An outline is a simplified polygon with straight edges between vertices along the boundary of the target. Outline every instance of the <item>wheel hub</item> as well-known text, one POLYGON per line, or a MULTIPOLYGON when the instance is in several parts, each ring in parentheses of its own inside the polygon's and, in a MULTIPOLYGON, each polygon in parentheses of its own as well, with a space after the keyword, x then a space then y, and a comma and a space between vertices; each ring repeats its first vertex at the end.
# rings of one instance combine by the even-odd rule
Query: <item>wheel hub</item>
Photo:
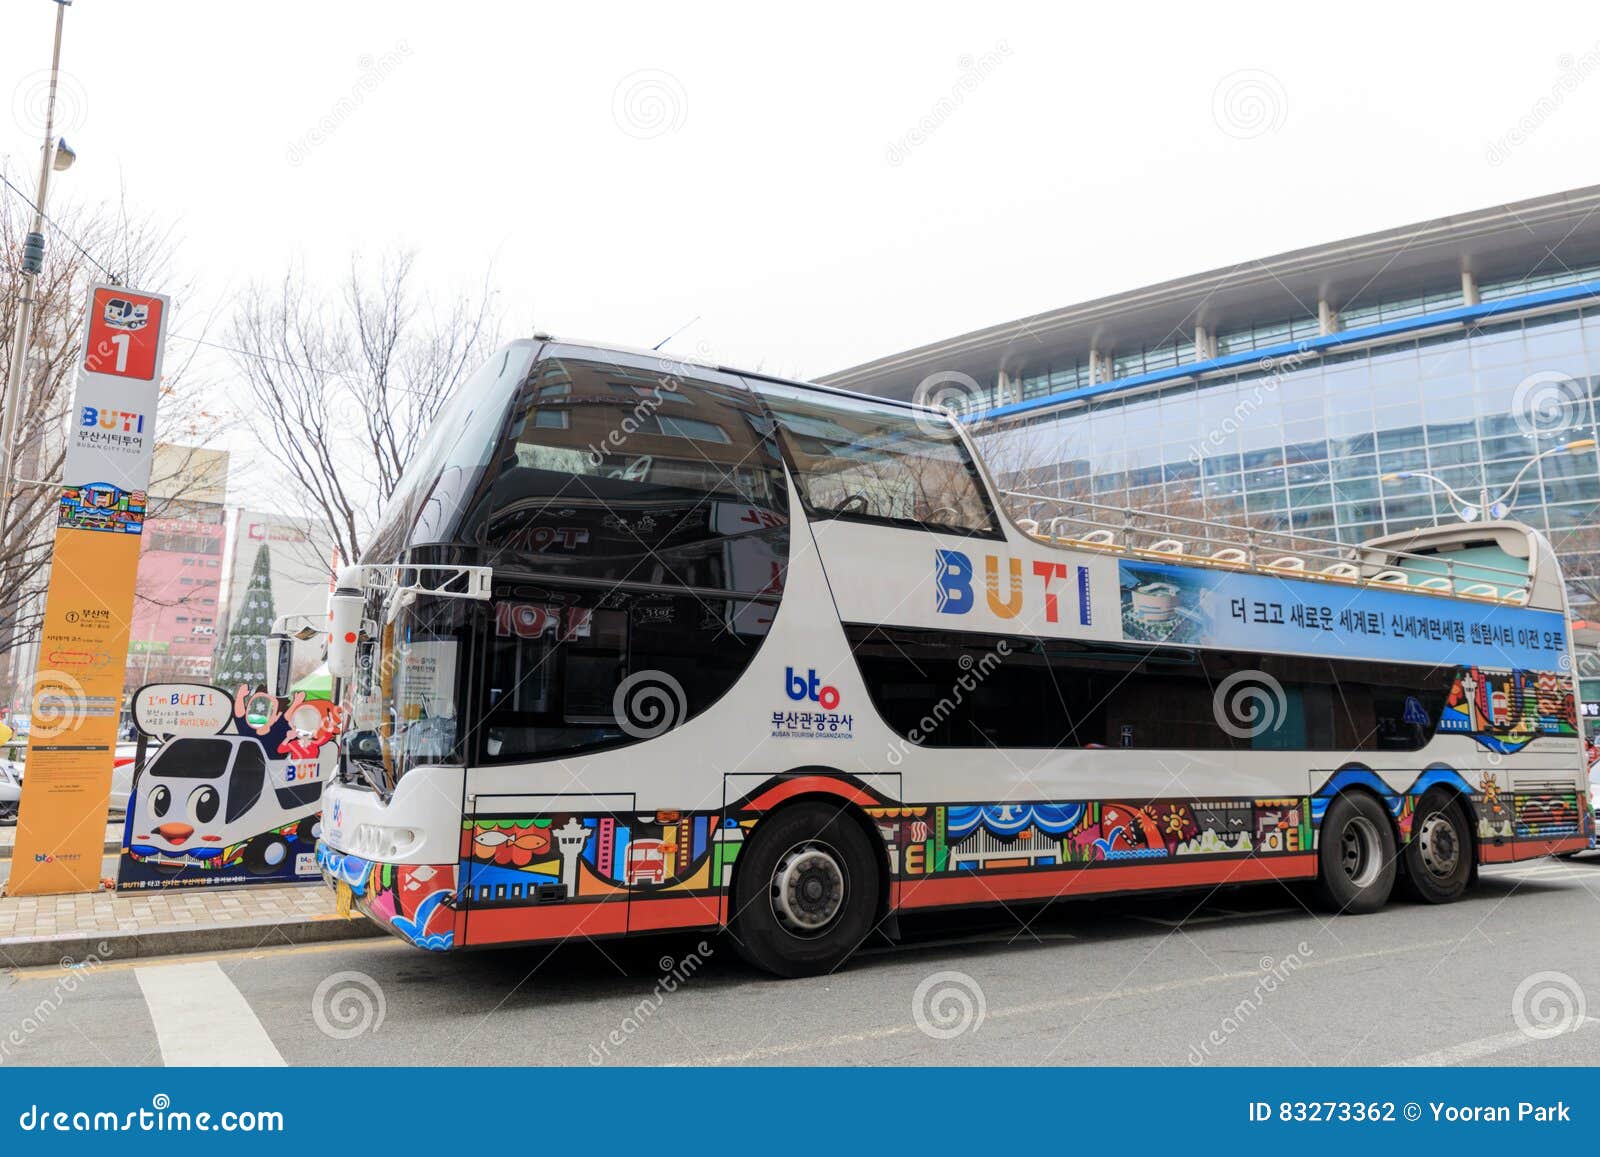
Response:
POLYGON ((1444 815, 1434 814, 1425 819, 1417 836, 1421 861, 1429 873, 1441 879, 1452 877, 1460 864, 1461 845, 1454 825, 1444 815))
POLYGON ((846 891, 846 882, 844 872, 832 849, 820 844, 808 843, 791 848, 779 861, 772 879, 771 900, 774 913, 785 929, 798 936, 816 936, 832 923, 843 907, 846 891))
POLYGON ((1361 815, 1349 818, 1340 834, 1340 849, 1341 865, 1348 879, 1357 887, 1365 887, 1372 883, 1381 870, 1381 843, 1376 829, 1370 821, 1361 815))

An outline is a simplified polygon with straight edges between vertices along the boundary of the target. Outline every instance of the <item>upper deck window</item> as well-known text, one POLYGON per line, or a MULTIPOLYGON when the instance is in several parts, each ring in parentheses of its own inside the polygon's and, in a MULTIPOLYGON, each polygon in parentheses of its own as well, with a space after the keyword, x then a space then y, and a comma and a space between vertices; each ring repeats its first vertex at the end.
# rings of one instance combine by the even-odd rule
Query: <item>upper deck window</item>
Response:
POLYGON ((922 418, 910 409, 815 391, 804 391, 763 383, 759 389, 779 424, 808 513, 815 517, 840 517, 967 534, 999 534, 995 516, 972 459, 956 431, 932 416, 922 418))
POLYGON ((456 536, 460 542, 480 548, 480 559, 491 565, 601 581, 731 592, 775 599, 787 553, 787 491, 780 454, 759 401, 736 380, 710 372, 689 374, 670 364, 619 354, 611 361, 549 355, 538 362, 509 408, 505 428, 456 536))

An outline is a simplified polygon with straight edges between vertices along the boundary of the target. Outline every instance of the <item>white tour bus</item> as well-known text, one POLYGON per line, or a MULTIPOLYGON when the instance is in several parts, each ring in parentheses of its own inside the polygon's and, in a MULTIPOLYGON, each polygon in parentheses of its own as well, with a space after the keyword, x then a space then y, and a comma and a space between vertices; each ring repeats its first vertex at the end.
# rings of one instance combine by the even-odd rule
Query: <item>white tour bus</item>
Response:
POLYGON ((393 500, 367 557, 342 571, 330 607, 329 664, 353 717, 325 803, 319 863, 340 899, 423 948, 444 949, 727 926, 751 961, 786 976, 830 969, 900 913, 1153 889, 1306 880, 1338 911, 1373 911, 1398 884, 1426 902, 1458 898, 1481 864, 1580 850, 1592 829, 1576 718, 1566 597, 1556 558, 1539 534, 1511 522, 1456 527, 1351 547, 1179 520, 1145 533, 1137 516, 1047 495, 999 495, 962 428, 933 410, 730 370, 539 338, 508 344, 450 402, 393 500))

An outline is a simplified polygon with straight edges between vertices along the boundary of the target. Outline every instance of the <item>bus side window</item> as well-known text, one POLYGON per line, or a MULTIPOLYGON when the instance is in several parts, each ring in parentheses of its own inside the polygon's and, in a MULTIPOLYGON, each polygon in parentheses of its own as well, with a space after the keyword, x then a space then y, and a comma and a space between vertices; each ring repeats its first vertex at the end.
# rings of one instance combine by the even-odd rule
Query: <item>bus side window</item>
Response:
POLYGON ((227 791, 228 799, 224 821, 230 823, 238 819, 250 810, 258 800, 265 785, 265 760, 260 746, 254 742, 247 742, 239 745, 227 791))

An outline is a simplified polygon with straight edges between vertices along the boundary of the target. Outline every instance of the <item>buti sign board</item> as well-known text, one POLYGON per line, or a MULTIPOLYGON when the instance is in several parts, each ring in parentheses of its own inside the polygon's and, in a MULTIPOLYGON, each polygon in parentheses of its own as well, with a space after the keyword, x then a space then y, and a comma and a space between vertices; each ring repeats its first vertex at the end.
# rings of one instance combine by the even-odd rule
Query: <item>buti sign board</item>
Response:
POLYGON ((53 557, 32 700, 32 722, 8 894, 21 895, 85 892, 98 889, 136 576, 154 443, 157 402, 170 300, 166 297, 103 284, 92 288, 58 503, 53 557))

